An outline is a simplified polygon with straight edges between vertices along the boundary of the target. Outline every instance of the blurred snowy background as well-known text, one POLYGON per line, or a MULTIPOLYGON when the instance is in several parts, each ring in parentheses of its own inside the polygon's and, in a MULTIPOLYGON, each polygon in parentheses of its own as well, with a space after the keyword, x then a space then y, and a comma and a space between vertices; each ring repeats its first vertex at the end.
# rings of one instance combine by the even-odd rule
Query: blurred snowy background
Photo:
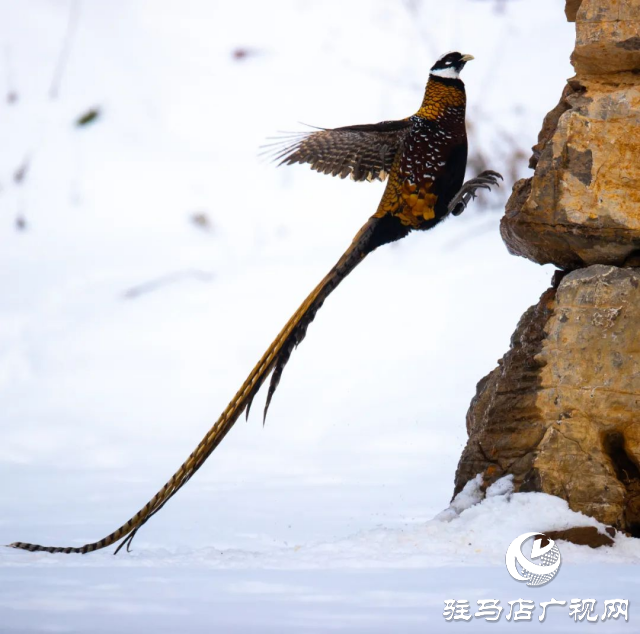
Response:
MULTIPOLYGON (((0 479, 0 544, 17 540, 76 546, 102 537, 125 521, 157 491, 197 444, 294 309, 331 266, 378 203, 384 185, 335 180, 299 166, 279 169, 259 159, 259 147, 280 131, 304 130, 302 123, 329 127, 404 117, 418 109, 431 63, 442 53, 455 48, 476 57, 465 69, 472 160, 467 175, 489 166, 507 176, 504 188, 477 201, 463 216, 377 252, 329 299, 286 369, 263 429, 258 398, 248 424, 241 420, 194 479, 138 534, 134 556, 99 554, 87 559, 0 551, 0 631, 142 631, 133 615, 155 614, 154 631, 188 631, 216 623, 214 614, 171 630, 170 604, 152 603, 159 586, 202 587, 196 562, 220 563, 229 552, 241 568, 254 568, 233 583, 256 583, 247 595, 289 597, 287 589, 313 585, 308 576, 260 593, 265 568, 286 566, 291 554, 312 544, 326 544, 310 562, 349 567, 382 565, 380 544, 348 558, 355 541, 362 545, 416 530, 449 504, 456 464, 466 439, 465 414, 478 382, 506 350, 519 317, 548 285, 553 270, 508 255, 498 235, 498 220, 514 179, 528 175, 527 160, 545 113, 557 103, 565 79, 573 74, 568 60, 575 34, 558 0, 254 1, 166 0, 0 0, 0 479), (116 621, 81 621, 104 603, 77 599, 77 586, 100 588, 101 570, 107 566, 112 585, 132 583, 135 564, 180 568, 180 576, 147 577, 148 595, 110 612, 116 621), (42 570, 64 591, 63 610, 51 598, 42 570)), ((302 631, 332 603, 319 601, 316 612, 289 622, 260 619, 265 629, 302 631)), ((441 596, 416 606, 416 624, 441 617, 441 596)), ((501 556, 481 562, 510 585, 501 556)), ((400 584, 413 597, 418 586, 380 572, 381 584, 400 584)), ((343 615, 330 622, 357 630, 362 623, 343 615)), ((231 615, 225 631, 248 631, 231 615)), ((465 565, 452 550, 446 565, 465 565)), ((387 602, 397 611, 406 599, 387 602)))

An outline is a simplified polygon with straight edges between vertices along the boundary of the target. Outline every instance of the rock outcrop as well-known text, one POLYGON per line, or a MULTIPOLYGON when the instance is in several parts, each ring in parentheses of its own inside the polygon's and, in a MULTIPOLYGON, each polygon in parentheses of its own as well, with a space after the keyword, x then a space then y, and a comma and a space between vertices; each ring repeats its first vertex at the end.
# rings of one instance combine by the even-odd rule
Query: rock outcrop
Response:
POLYGON ((575 17, 576 27, 576 43, 571 58, 572 63, 578 75, 600 75, 614 73, 635 72, 640 66, 640 3, 636 0, 582 0, 577 9, 575 17))
POLYGON ((530 165, 535 168, 534 177, 517 182, 501 224, 501 233, 510 252, 540 263, 552 263, 565 270, 602 262, 619 266, 640 264, 640 64, 640 3, 636 0, 582 0, 581 4, 574 2, 567 3, 567 14, 576 16, 576 46, 571 58, 577 74, 568 83, 558 105, 546 118, 530 165))
MULTIPOLYGON (((558 104, 545 118, 530 164, 535 170, 533 177, 516 182, 501 224, 502 237, 511 253, 560 267, 551 288, 524 314, 512 338, 511 347, 494 371, 481 380, 467 416, 468 440, 456 472, 455 493, 480 473, 485 487, 511 473, 516 491, 540 491, 564 498, 573 509, 640 538, 640 267, 640 235, 640 0, 566 0, 566 17, 576 21, 576 46, 571 59, 577 74, 569 80, 558 104)), ((574 539, 595 545, 609 543, 607 539, 568 532, 574 539)))
POLYGON ((512 338, 511 348, 494 371, 481 381, 467 417, 469 440, 461 458, 456 475, 456 493, 471 479, 482 472, 486 486, 507 474, 513 474, 515 491, 541 491, 564 498, 573 510, 583 512, 609 525, 640 535, 640 304, 640 270, 599 265, 569 273, 554 287, 545 292, 538 303, 524 314, 512 338))

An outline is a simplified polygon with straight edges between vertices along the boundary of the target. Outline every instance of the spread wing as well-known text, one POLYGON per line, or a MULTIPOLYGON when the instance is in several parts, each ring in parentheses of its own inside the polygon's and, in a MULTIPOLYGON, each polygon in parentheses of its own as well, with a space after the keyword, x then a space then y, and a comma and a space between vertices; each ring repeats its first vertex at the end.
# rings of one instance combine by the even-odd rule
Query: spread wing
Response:
POLYGON ((411 126, 409 119, 395 121, 385 121, 378 123, 319 130, 290 137, 283 138, 269 147, 268 152, 279 165, 288 165, 296 163, 308 163, 314 171, 344 178, 349 175, 354 181, 375 180, 384 181, 390 171, 393 161, 411 126))

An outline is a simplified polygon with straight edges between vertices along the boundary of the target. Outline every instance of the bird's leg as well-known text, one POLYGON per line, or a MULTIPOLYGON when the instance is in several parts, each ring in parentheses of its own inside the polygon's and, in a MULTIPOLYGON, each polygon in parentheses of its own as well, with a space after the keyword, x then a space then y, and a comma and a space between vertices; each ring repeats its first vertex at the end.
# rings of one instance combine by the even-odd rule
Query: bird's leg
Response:
POLYGON ((490 190, 492 185, 499 186, 498 179, 503 180, 503 177, 497 172, 490 170, 485 170, 475 177, 465 182, 450 203, 448 209, 451 214, 457 216, 463 212, 470 201, 476 197, 477 190, 482 188, 490 190))

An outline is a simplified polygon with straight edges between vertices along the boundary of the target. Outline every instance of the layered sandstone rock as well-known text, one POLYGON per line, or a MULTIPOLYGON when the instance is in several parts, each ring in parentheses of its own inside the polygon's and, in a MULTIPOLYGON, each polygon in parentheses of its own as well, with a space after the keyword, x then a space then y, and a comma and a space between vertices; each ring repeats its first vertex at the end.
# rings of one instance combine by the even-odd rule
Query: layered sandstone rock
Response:
MULTIPOLYGON (((501 233, 509 251, 539 263, 552 263, 570 273, 557 272, 552 287, 523 316, 513 336, 510 349, 493 372, 481 380, 467 416, 468 440, 456 472, 455 493, 480 473, 485 487, 504 475, 512 474, 516 491, 539 491, 565 498, 571 508, 640 538, 640 267, 640 236, 640 0, 566 0, 565 14, 576 23, 576 46, 571 58, 577 75, 568 81, 557 106, 546 116, 529 165, 536 170, 533 177, 516 182, 501 224, 501 233)), ((555 536, 594 546, 611 543, 611 535, 571 528, 555 536)))
POLYGON ((540 263, 552 263, 566 270, 597 263, 620 265, 640 265, 640 0, 568 0, 566 10, 568 16, 576 19, 576 46, 571 58, 577 75, 569 80, 558 105, 546 118, 530 165, 535 168, 534 177, 517 182, 501 224, 501 233, 510 252, 540 263))
POLYGON ((566 17, 569 22, 575 22, 576 20, 577 12, 581 4, 582 0, 566 0, 565 13, 566 17))
POLYGON ((640 68, 640 3, 636 0, 582 0, 576 11, 576 44, 571 60, 578 75, 603 74, 634 71, 640 68))
POLYGON ((505 474, 513 474, 516 491, 541 491, 565 498, 572 509, 586 513, 605 523, 640 536, 640 328, 640 270, 598 265, 568 273, 558 284, 544 293, 539 302, 524 314, 512 338, 511 348, 494 371, 480 382, 467 417, 469 440, 460 461, 456 475, 456 493, 471 479, 482 472, 486 486, 505 474))

